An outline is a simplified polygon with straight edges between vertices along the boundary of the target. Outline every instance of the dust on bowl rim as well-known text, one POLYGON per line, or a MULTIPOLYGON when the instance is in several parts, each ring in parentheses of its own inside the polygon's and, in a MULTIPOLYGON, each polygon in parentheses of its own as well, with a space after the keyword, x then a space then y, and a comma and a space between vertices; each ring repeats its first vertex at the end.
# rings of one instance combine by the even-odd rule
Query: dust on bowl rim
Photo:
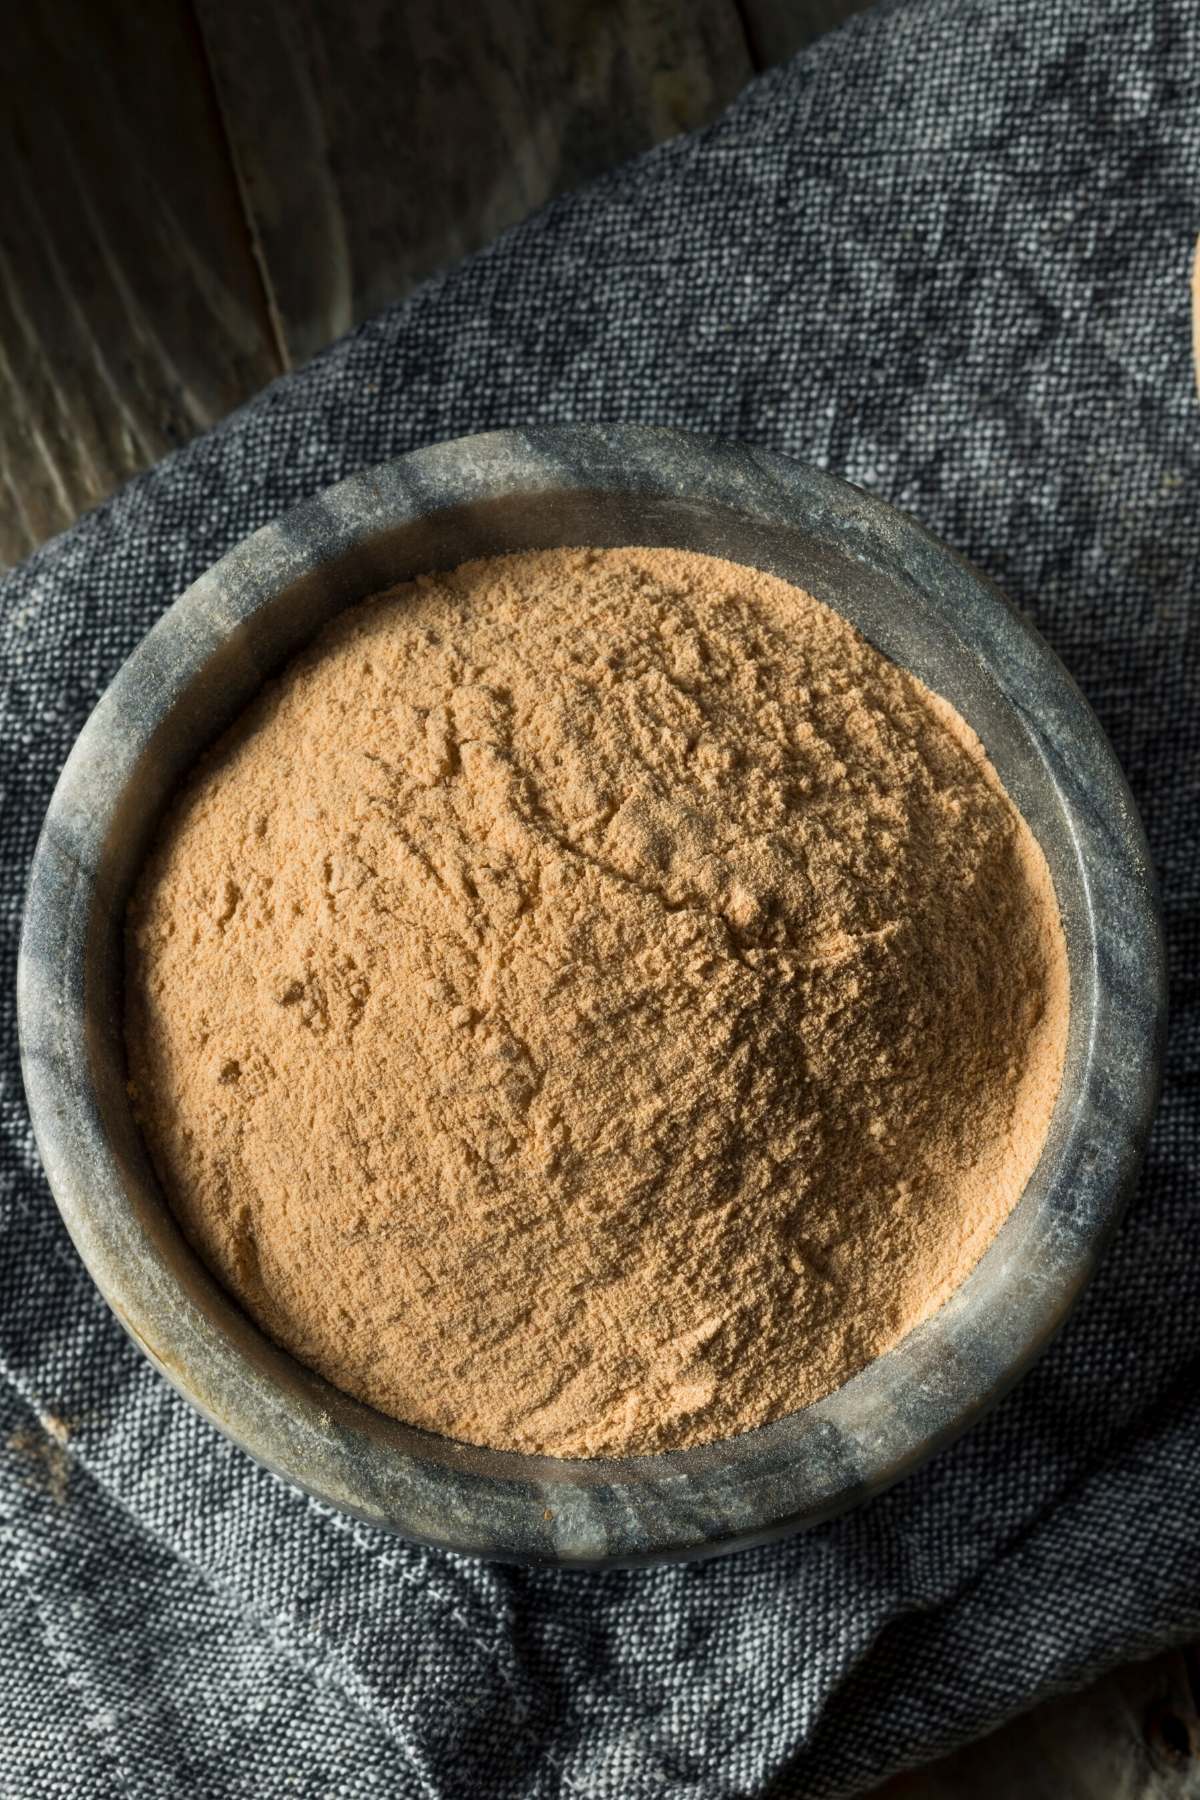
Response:
POLYGON ((1043 1350, 1085 1284, 1129 1196, 1157 1094, 1165 1013, 1161 939, 1149 857, 1128 789, 1096 719, 1051 651, 987 580, 905 515, 827 474, 770 454, 683 433, 640 427, 571 427, 492 433, 435 446, 350 478, 239 543, 172 606, 120 669, 77 740, 50 805, 31 876, 17 976, 21 1051, 34 1130, 54 1195, 84 1263, 128 1332, 188 1399, 261 1462, 335 1506, 415 1540, 507 1559, 585 1566, 708 1554, 766 1540, 820 1520, 886 1487, 970 1424, 1043 1350), (127 1103, 120 1006, 122 913, 150 837, 176 781, 285 659, 342 607, 411 575, 503 551, 580 543, 674 545, 757 566, 813 591, 953 705, 976 731, 1047 856, 1066 930, 1072 993, 1066 1073, 1045 1149, 1027 1191, 972 1275, 931 1319, 826 1400, 756 1431, 692 1450, 580 1463, 472 1448, 401 1425, 343 1395, 269 1343, 213 1282, 183 1241, 160 1194, 127 1103))

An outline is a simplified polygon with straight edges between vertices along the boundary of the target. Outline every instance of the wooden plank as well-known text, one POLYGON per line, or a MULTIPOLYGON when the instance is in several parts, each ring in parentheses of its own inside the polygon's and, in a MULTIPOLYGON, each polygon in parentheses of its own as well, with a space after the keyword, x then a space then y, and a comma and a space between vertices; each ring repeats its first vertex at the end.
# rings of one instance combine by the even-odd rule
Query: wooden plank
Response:
POLYGON ((38 6, 8 8, 0 41, 0 154, 6 177, 0 192, 0 561, 13 561, 145 464, 211 423, 276 374, 281 367, 196 29, 186 0, 131 7, 122 0, 42 0, 38 6))
POLYGON ((834 29, 856 13, 866 10, 873 0, 739 0, 746 31, 757 67, 763 68, 783 62, 819 36, 834 29))
POLYGON ((477 247, 554 195, 658 141, 709 120, 753 74, 744 32, 732 0, 480 0, 469 6, 445 6, 445 0, 361 0, 352 8, 331 7, 322 0, 259 0, 253 7, 198 0, 198 15, 280 334, 292 359, 303 360, 347 327, 477 247))
POLYGON ((873 1800, 1026 1800, 1200 1800, 1200 1720, 1197 1716, 1197 1696, 1185 1652, 1172 1652, 1116 1671, 1081 1693, 1045 1703, 986 1738, 926 1768, 897 1777, 875 1793, 873 1800))

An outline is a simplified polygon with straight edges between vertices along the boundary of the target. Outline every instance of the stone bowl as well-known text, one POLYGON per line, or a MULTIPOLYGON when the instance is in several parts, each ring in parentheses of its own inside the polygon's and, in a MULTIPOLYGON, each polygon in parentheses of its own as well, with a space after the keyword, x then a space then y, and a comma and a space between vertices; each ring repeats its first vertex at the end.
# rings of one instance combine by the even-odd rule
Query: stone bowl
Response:
POLYGON ((886 1488, 970 1425, 1044 1350, 1088 1279, 1128 1199, 1156 1100, 1164 1019, 1164 973, 1154 885, 1143 834, 1123 777, 1095 717, 1047 645, 988 580, 908 517, 829 474, 740 446, 661 429, 583 427, 493 433, 438 445, 352 477, 248 537, 179 597, 121 668, 80 735, 53 796, 33 866, 20 956, 19 1021, 26 1088, 41 1156, 65 1223, 94 1280, 135 1343, 202 1413, 261 1463, 335 1507, 419 1542, 517 1561, 583 1567, 688 1557, 756 1544, 818 1522, 886 1488), (1042 1158, 1022 1198, 975 1270, 937 1314, 825 1400, 765 1427, 697 1449, 636 1458, 571 1461, 469 1447, 395 1422, 336 1390, 270 1342, 211 1278, 175 1227, 129 1110, 122 1028, 122 922, 128 895, 164 805, 180 778, 272 673, 339 609, 403 578, 498 551, 579 544, 679 546, 754 565, 805 586, 853 622, 883 652, 951 700, 974 728, 1045 850, 1066 925, 1072 994, 1066 1074, 1042 1158))

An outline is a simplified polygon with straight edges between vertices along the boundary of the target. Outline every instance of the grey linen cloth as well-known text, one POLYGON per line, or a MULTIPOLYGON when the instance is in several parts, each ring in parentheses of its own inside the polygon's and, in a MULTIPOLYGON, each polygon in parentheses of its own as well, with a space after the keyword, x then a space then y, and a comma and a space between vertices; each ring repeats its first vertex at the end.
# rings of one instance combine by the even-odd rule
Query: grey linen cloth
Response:
POLYGON ((1196 1225, 1199 671, 1193 589, 1200 555, 1200 427, 1188 364, 1187 260, 1200 215, 1200 6, 1193 0, 913 0, 870 13, 749 89, 713 128, 667 145, 557 204, 339 343, 81 521, 0 583, 3 618, 4 990, 0 1319, 0 1788, 5 1796, 547 1796, 845 1796, 1115 1662, 1200 1630, 1200 1241, 1196 1225), (18 1079, 10 986, 24 875, 51 786, 78 727, 120 661, 171 598, 244 533, 349 471, 433 440, 507 423, 653 421, 741 438, 831 468, 912 511, 992 573, 1036 620, 1097 707, 1138 794, 1165 890, 1176 1008, 1165 1095, 1141 1190, 1103 1270, 1049 1356, 983 1424, 883 1498, 796 1541, 706 1564, 604 1575, 529 1572, 413 1549, 332 1514, 252 1465, 177 1398, 124 1338, 88 1281, 61 1227, 32 1147, 18 1079))

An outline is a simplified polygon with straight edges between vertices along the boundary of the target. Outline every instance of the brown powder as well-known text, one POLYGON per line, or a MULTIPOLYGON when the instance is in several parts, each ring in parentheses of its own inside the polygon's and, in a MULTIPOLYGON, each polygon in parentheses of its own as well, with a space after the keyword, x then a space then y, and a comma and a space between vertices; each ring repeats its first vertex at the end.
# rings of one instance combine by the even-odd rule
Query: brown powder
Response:
POLYGON ((546 552, 480 562, 399 588, 344 615, 265 693, 198 771, 169 816, 130 911, 128 1034, 135 1101, 164 1184, 186 1232, 215 1272, 271 1336, 338 1385, 398 1417, 474 1443, 575 1456, 684 1447, 759 1425, 826 1394, 932 1312, 969 1272, 1018 1197, 1039 1155, 1061 1075, 1067 1011, 1065 946, 1044 858, 964 721, 815 600, 778 579, 696 554, 629 549, 546 552))

